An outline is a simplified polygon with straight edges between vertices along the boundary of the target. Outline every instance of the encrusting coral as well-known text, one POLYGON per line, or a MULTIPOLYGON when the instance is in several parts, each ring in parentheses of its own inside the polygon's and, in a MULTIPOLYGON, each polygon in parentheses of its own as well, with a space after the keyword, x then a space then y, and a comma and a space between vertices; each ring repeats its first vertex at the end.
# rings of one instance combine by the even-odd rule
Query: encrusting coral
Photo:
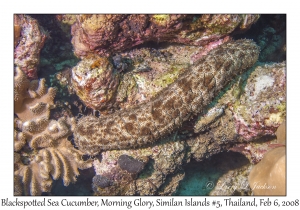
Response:
POLYGON ((81 61, 74 67, 72 69, 72 84, 75 91, 79 98, 84 101, 86 106, 95 109, 111 108, 112 104, 112 99, 116 91, 119 84, 119 74, 114 70, 112 65, 107 58, 103 58, 97 56, 88 58, 81 61))
POLYGON ((43 47, 47 37, 47 33, 44 30, 39 24, 37 20, 33 18, 28 15, 16 14, 14 17, 14 64, 22 70, 26 74, 29 79, 36 79, 37 77, 38 66, 40 61, 40 52, 43 47))
POLYGON ((15 152, 14 159, 14 173, 15 195, 41 195, 42 192, 50 192, 52 184, 52 179, 56 180, 62 178, 65 186, 68 186, 71 182, 75 182, 79 173, 78 169, 85 169, 92 166, 91 160, 84 161, 82 158, 83 153, 76 149, 67 138, 73 131, 76 123, 74 118, 63 117, 56 120, 50 120, 50 109, 54 107, 55 89, 46 87, 44 79, 29 81, 24 72, 17 68, 15 74, 14 80, 15 104, 15 113, 17 116, 14 121, 14 148, 15 152))
POLYGON ((237 144, 230 148, 231 151, 239 152, 245 155, 253 165, 254 164, 258 163, 268 151, 277 147, 285 144, 284 128, 286 115, 286 65, 285 61, 280 63, 268 63, 256 66, 249 76, 243 92, 238 99, 229 102, 229 108, 232 113, 232 120, 235 124, 234 133, 240 139, 237 144), (276 131, 277 140, 274 139, 276 131))
POLYGON ((72 27, 72 43, 74 47, 74 52, 76 56, 82 58, 90 54, 96 54, 104 56, 117 52, 121 52, 125 50, 149 41, 160 42, 180 43, 188 45, 195 45, 200 46, 224 37, 234 31, 242 31, 248 28, 259 19, 260 15, 241 15, 235 14, 231 15, 225 14, 218 14, 212 15, 208 14, 200 15, 170 14, 152 14, 148 15, 144 14, 134 14, 130 15, 120 14, 91 14, 87 15, 75 15, 76 20, 72 27))

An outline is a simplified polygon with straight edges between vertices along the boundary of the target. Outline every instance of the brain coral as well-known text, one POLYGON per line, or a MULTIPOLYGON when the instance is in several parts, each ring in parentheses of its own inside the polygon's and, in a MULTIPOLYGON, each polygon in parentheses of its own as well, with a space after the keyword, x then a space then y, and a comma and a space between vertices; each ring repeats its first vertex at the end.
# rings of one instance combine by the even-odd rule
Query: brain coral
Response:
POLYGON ((172 84, 168 87, 164 89, 152 100, 146 103, 128 110, 120 111, 106 117, 97 118, 92 116, 88 116, 84 117, 79 120, 74 132, 75 142, 79 149, 85 153, 91 155, 97 155, 101 150, 118 149, 122 149, 143 146, 154 142, 170 133, 181 126, 183 122, 188 120, 192 117, 197 114, 208 105, 219 92, 232 78, 253 65, 256 61, 259 53, 259 49, 253 41, 247 40, 239 40, 224 44, 213 50, 190 69, 184 73, 172 84))

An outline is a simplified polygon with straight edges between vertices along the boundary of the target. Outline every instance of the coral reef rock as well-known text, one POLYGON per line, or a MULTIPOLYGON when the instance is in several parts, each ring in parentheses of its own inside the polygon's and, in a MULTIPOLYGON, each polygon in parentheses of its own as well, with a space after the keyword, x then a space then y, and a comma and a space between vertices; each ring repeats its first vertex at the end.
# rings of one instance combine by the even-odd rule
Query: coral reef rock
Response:
POLYGON ((125 170, 130 173, 136 173, 136 174, 140 172, 144 167, 144 166, 143 162, 137 160, 127 155, 121 155, 118 160, 118 164, 122 170, 125 170))
POLYGON ((153 147, 148 147, 139 149, 117 150, 106 151, 101 153, 101 160, 95 159, 93 164, 97 176, 105 177, 93 184, 95 195, 171 195, 176 189, 180 181, 184 176, 183 172, 180 168, 181 165, 187 161, 185 154, 185 145, 184 141, 174 141, 173 137, 165 139, 159 144, 153 147), (134 166, 128 165, 133 163, 134 163, 134 166), (105 185, 101 183, 105 181, 105 185), (110 185, 106 185, 109 181, 110 185))
POLYGON ((93 188, 96 189, 97 189, 97 187, 103 188, 111 186, 112 183, 107 177, 99 175, 97 175, 93 177, 93 188))
POLYGON ((252 192, 250 186, 249 188, 248 180, 248 176, 252 167, 250 164, 249 164, 233 170, 230 170, 219 178, 217 183, 213 190, 209 193, 209 195, 216 196, 227 196, 231 195, 236 196, 240 196, 251 195, 252 192))
POLYGON ((212 154, 210 149, 214 148, 215 153, 219 153, 223 149, 229 146, 228 142, 236 142, 236 144, 227 149, 244 154, 248 158, 251 163, 256 163, 260 161, 266 152, 274 148, 277 143, 269 137, 275 138, 275 133, 278 127, 285 121, 286 115, 286 65, 284 61, 281 63, 265 64, 261 63, 257 66, 255 66, 250 71, 245 73, 242 77, 246 76, 247 80, 243 83, 241 79, 219 99, 217 103, 213 103, 211 108, 209 107, 200 117, 194 128, 195 132, 200 129, 199 135, 186 141, 191 147, 191 153, 195 159, 200 160, 208 157, 212 154), (265 78, 273 83, 264 82, 265 78), (263 140, 267 135, 270 139, 263 140), (206 156, 204 152, 209 151, 206 156), (199 144, 198 142, 204 142, 199 144))
POLYGON ((187 15, 181 14, 177 15, 173 14, 145 15, 134 14, 130 15, 124 15, 100 14, 94 15, 76 15, 76 21, 72 26, 72 43, 75 49, 75 53, 78 57, 82 58, 90 54, 97 54, 102 56, 106 56, 116 52, 121 52, 125 50, 149 41, 158 42, 167 42, 180 43, 188 45, 204 45, 208 43, 219 39, 235 31, 241 31, 247 29, 259 19, 260 15, 240 15, 236 14, 232 15, 223 14, 219 15, 187 15))
POLYGON ((29 79, 36 79, 37 77, 38 66, 40 61, 40 52, 44 45, 47 35, 43 28, 39 26, 38 21, 34 19, 27 15, 14 15, 14 64, 22 70, 26 74, 29 79))
POLYGON ((274 133, 281 123, 285 120, 286 114, 286 62, 280 63, 266 64, 263 66, 259 66, 252 72, 244 89, 245 93, 241 96, 239 100, 234 103, 232 107, 236 124, 236 128, 239 135, 250 141, 264 135, 274 135, 274 133))
POLYGON ((113 99, 115 91, 116 92, 119 82, 119 74, 114 70, 112 65, 107 58, 95 57, 87 58, 80 61, 76 66, 72 68, 72 84, 74 89, 81 100, 84 101, 85 105, 91 108, 99 110, 105 108, 107 109, 112 107, 113 99))
POLYGON ((162 46, 157 49, 146 47, 132 49, 128 51, 116 54, 108 59, 103 57, 94 56, 90 56, 82 59, 76 66, 72 68, 72 84, 77 94, 85 105, 104 114, 108 111, 110 112, 139 104, 143 102, 147 102, 157 94, 164 88, 171 84, 191 65, 195 63, 210 51, 215 48, 224 43, 230 41, 229 37, 224 38, 205 46, 191 46, 183 45, 179 46, 175 45, 162 46))

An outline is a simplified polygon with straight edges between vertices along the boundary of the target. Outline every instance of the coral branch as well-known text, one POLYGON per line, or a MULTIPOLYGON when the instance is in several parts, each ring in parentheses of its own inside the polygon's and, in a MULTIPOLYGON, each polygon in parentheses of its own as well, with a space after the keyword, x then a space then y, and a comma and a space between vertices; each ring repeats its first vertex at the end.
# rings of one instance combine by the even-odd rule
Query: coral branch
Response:
POLYGON ((43 78, 39 81, 35 80, 29 82, 25 74, 17 67, 15 78, 15 114, 19 117, 14 120, 14 144, 15 156, 15 169, 14 173, 15 195, 41 195, 42 192, 50 192, 52 185, 52 179, 57 179, 62 178, 65 186, 68 186, 71 182, 75 182, 79 173, 78 169, 85 169, 92 166, 92 160, 82 161, 83 153, 78 150, 67 140, 67 136, 71 135, 76 123, 75 118, 62 117, 57 120, 49 120, 50 109, 54 107, 54 99, 56 91, 54 88, 47 88, 43 78))

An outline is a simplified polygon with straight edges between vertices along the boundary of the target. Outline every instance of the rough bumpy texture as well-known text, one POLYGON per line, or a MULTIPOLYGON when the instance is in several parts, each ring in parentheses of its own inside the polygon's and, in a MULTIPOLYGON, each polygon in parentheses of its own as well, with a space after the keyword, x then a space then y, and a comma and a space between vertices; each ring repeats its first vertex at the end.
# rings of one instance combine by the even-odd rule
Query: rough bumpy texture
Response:
MULTIPOLYGON (((200 129, 199 133, 194 133, 193 128, 195 124, 194 120, 189 121, 184 123, 183 126, 165 138, 160 139, 156 144, 140 148, 121 150, 111 150, 101 152, 101 163, 97 158, 93 163, 96 174, 110 177, 114 184, 104 189, 100 188, 93 188, 96 195, 171 195, 175 192, 179 182, 186 176, 181 168, 191 160, 202 161, 218 153, 225 152, 227 158, 227 151, 241 152, 253 164, 259 162, 265 153, 275 147, 282 146, 282 143, 270 137, 275 135, 277 125, 276 121, 271 125, 273 133, 270 133, 270 127, 264 126, 265 131, 255 132, 249 140, 248 135, 242 134, 236 129, 240 122, 241 117, 237 119, 234 114, 238 111, 234 107, 238 105, 244 104, 246 112, 243 115, 243 119, 250 118, 246 116, 252 116, 252 107, 254 103, 264 105, 269 96, 268 109, 255 109, 258 111, 257 116, 253 117, 254 122, 262 123, 273 115, 276 107, 278 108, 278 101, 280 97, 284 97, 282 103, 286 103, 285 90, 285 62, 280 64, 260 64, 251 68, 241 76, 235 84, 223 94, 221 98, 216 99, 199 114, 200 129), (146 165, 137 178, 129 176, 123 169, 122 171, 117 163, 120 156, 125 154, 143 162, 146 165), (264 74, 274 79, 273 88, 267 88, 261 89, 255 100, 248 100, 254 96, 249 92, 252 88, 246 91, 240 88, 244 87, 243 83, 247 83, 245 87, 249 87, 250 83, 254 83, 264 74), (242 101, 250 101, 243 104, 242 101), (245 76, 246 81, 242 82, 245 76)), ((252 195, 248 182, 249 169, 245 170, 240 168, 236 171, 225 169, 228 173, 221 177, 218 182, 214 182, 215 190, 211 192, 214 195, 218 194, 225 195, 252 195)), ((285 116, 285 108, 280 104, 278 112, 285 116)), ((249 130, 255 130, 257 124, 249 123, 249 130)), ((284 135, 278 127, 276 134, 277 138, 284 135)), ((235 161, 229 165, 237 165, 235 161)), ((215 164, 209 164, 213 169, 215 164)), ((230 156, 228 160, 234 157, 230 156)))
POLYGON ((95 56, 88 58, 84 59, 78 63, 75 67, 72 68, 72 84, 75 91, 79 98, 84 102, 86 106, 99 110, 104 108, 108 108, 112 106, 112 100, 113 96, 117 89, 119 82, 119 73, 115 72, 112 65, 108 59, 95 56))
POLYGON ((259 53, 259 49, 253 41, 247 40, 240 40, 227 43, 213 50, 191 69, 183 74, 177 81, 166 88, 151 101, 135 108, 117 112, 109 116, 105 117, 99 119, 91 116, 84 117, 79 120, 74 132, 75 142, 79 149, 89 155, 95 155, 102 150, 131 148, 141 146, 152 143, 181 126, 184 121, 191 119, 192 116, 197 114, 207 105, 211 102, 214 96, 235 76, 251 66, 256 62, 259 53))
POLYGON ((259 66, 249 75, 248 81, 244 89, 244 94, 235 102, 231 108, 236 122, 236 129, 238 134, 249 141, 251 141, 265 135, 273 135, 277 128, 286 118, 286 62, 270 64, 272 63, 259 66))
POLYGON ((184 164, 189 161, 189 156, 187 153, 188 148, 184 140, 182 141, 177 137, 172 135, 162 139, 159 143, 152 147, 151 146, 143 148, 122 150, 117 150, 103 151, 101 154, 101 163, 96 157, 93 164, 96 174, 107 177, 113 182, 113 185, 104 189, 100 187, 94 188, 95 195, 138 195, 142 196, 151 195, 171 195, 176 189, 180 181, 184 178, 184 173, 181 167, 184 164), (119 160, 123 156, 132 157, 136 161, 138 161, 144 165, 143 170, 137 175, 138 171, 134 171, 137 173, 130 173, 120 167, 119 160))
POLYGON ((149 41, 158 42, 169 42, 200 46, 219 39, 235 31, 242 31, 248 28, 257 21, 260 15, 219 14, 190 15, 178 14, 156 14, 146 15, 134 14, 130 15, 118 14, 114 15, 110 14, 100 14, 92 15, 77 15, 73 20, 68 22, 73 22, 72 29, 72 43, 74 47, 74 52, 76 56, 82 58, 90 54, 97 54, 102 56, 106 56, 116 52, 121 52, 125 50, 149 41))
MULTIPOLYGON (((226 171, 222 176, 218 178, 217 183, 216 181, 215 186, 209 193, 210 196, 248 196, 252 195, 252 192, 250 187, 248 183, 248 174, 250 173, 251 167, 252 169, 251 164, 245 164, 245 165, 235 168, 226 171)), ((236 166, 236 164, 231 162, 230 161, 231 166, 236 166)))
POLYGON ((107 177, 99 175, 95 175, 97 176, 94 176, 92 182, 93 180, 93 188, 97 188, 98 187, 103 188, 108 187, 112 185, 112 181, 107 178, 107 177))
POLYGON ((144 167, 144 163, 135 159, 130 156, 126 155, 121 155, 118 160, 118 163, 121 169, 124 170, 125 170, 130 173, 139 173, 144 167))
POLYGON ((34 19, 27 15, 14 15, 14 46, 15 46, 14 53, 14 64, 20 68, 26 74, 29 79, 37 79, 37 74, 39 62, 40 52, 43 47, 46 40, 47 35, 43 28, 39 25, 38 21, 34 19))

